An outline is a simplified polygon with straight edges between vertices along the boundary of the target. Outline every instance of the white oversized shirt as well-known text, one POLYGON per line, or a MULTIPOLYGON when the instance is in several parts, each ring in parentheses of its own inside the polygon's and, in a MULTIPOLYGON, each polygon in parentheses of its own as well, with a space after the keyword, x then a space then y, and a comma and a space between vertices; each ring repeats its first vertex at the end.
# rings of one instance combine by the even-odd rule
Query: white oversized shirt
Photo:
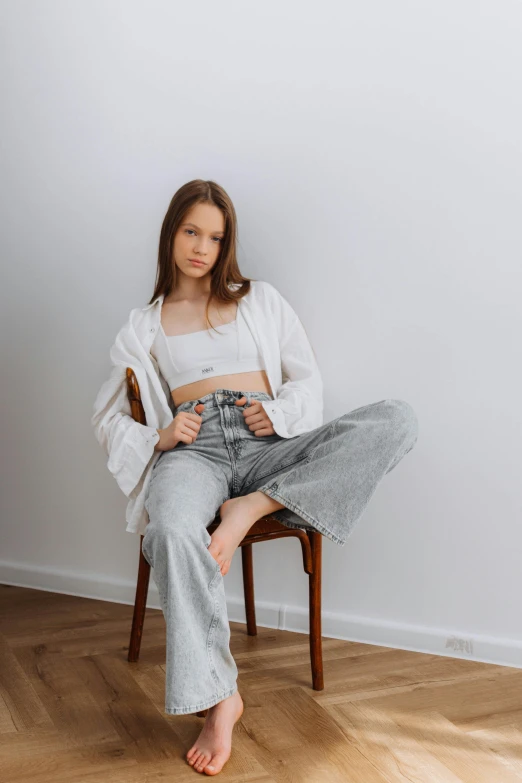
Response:
MULTIPOLYGON (((110 351, 111 373, 100 389, 94 403, 91 421, 96 438, 108 457, 107 467, 128 499, 126 511, 126 531, 143 534, 149 521, 144 502, 153 467, 162 452, 153 449, 160 438, 157 429, 165 429, 173 420, 175 409, 170 390, 149 350, 159 327, 164 294, 160 294, 151 304, 131 311, 128 320, 120 330, 110 351), (143 425, 132 418, 127 392, 126 367, 133 369, 137 379, 147 424, 143 425)), ((259 349, 274 400, 260 401, 276 433, 285 438, 291 438, 323 425, 323 383, 314 352, 301 321, 289 303, 271 283, 252 279, 250 292, 239 300, 238 305, 259 349)), ((240 284, 231 284, 231 288, 238 288, 240 284)))

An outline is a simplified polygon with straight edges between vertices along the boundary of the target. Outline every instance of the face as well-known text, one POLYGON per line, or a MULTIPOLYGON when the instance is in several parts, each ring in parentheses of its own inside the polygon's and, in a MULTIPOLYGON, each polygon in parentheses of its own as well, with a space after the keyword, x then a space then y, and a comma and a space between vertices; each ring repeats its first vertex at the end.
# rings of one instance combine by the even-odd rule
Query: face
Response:
POLYGON ((180 272, 192 278, 201 278, 208 274, 219 258, 221 247, 223 243, 225 227, 225 219, 221 210, 212 204, 198 203, 184 217, 175 235, 173 251, 174 261, 180 272), (202 264, 192 264, 191 259, 201 260, 202 264))

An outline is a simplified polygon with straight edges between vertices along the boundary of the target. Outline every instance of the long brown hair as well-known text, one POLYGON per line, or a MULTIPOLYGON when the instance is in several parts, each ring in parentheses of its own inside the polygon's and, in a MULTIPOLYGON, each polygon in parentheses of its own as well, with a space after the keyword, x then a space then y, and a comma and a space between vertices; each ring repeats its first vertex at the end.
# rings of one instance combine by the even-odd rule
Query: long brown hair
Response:
POLYGON ((208 316, 209 305, 213 299, 221 303, 226 303, 239 300, 249 292, 252 279, 242 276, 237 262, 236 247, 238 234, 236 213, 232 202, 225 190, 214 181, 196 179, 186 183, 177 190, 170 203, 163 221, 160 234, 156 279, 154 292, 149 305, 161 294, 167 296, 176 288, 176 266, 173 262, 173 253, 174 237, 187 212, 197 203, 213 204, 221 210, 225 219, 225 229, 218 259, 210 271, 211 281, 211 288, 205 311, 206 322, 212 326, 208 316), (241 286, 235 290, 230 290, 229 285, 237 282, 241 286))

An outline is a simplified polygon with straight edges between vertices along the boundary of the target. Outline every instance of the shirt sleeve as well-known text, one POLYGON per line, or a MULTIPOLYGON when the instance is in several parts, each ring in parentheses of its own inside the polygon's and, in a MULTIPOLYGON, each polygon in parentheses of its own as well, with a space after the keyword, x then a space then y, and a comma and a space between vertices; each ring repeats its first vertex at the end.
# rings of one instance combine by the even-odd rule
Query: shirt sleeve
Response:
POLYGON ((261 403, 272 423, 276 433, 285 438, 290 438, 312 430, 323 424, 323 382, 314 351, 301 321, 290 305, 278 292, 275 310, 276 321, 278 325, 283 383, 278 389, 274 400, 266 400, 261 403))
POLYGON ((91 420, 95 436, 108 457, 107 466, 125 496, 129 497, 139 481, 155 452, 154 448, 160 437, 157 429, 137 422, 132 416, 127 392, 126 367, 118 365, 113 366, 109 377, 104 383, 98 393, 93 408, 93 414, 91 420))

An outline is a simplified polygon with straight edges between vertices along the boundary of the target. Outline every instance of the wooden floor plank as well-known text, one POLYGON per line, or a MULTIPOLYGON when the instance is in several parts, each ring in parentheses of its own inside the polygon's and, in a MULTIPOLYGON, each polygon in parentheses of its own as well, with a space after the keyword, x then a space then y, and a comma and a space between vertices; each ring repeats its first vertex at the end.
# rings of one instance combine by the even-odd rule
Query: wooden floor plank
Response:
POLYGON ((44 706, 29 678, 7 642, 6 636, 0 634, 0 687, 3 706, 2 713, 4 717, 2 721, 8 729, 10 722, 17 731, 30 730, 35 727, 49 728, 53 726, 53 721, 44 706), (8 712, 10 720, 7 716, 8 712))

